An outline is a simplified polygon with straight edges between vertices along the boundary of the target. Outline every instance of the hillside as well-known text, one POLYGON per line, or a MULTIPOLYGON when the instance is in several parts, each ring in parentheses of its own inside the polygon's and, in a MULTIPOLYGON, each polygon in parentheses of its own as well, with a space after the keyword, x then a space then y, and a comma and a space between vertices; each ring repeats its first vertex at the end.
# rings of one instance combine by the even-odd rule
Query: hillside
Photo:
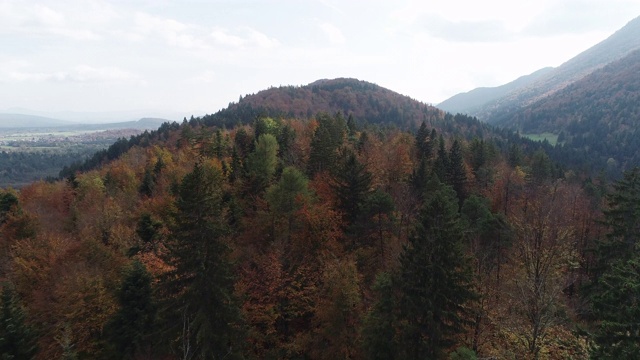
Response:
MULTIPOLYGON (((538 100, 553 95, 558 91, 581 79, 585 76, 600 68, 629 54, 640 47, 640 17, 631 21, 622 28, 603 41, 578 55, 554 69, 546 72, 536 81, 526 86, 518 87, 501 97, 490 101, 480 106, 475 103, 473 98, 467 100, 470 104, 458 106, 469 110, 469 114, 492 124, 514 112, 538 100)), ((449 99, 443 103, 450 103, 449 99)))
POLYGON ((554 96, 541 99, 517 111, 494 117, 495 124, 519 130, 522 133, 549 133, 562 134, 560 140, 564 147, 585 150, 591 158, 614 159, 609 165, 627 169, 640 165, 640 75, 640 49, 602 68, 556 92, 554 96))
POLYGON ((228 108, 204 118, 214 118, 219 121, 223 120, 231 124, 252 122, 258 114, 267 116, 310 119, 320 112, 331 114, 338 112, 353 116, 355 120, 372 124, 394 124, 399 127, 416 128, 424 120, 430 121, 444 118, 444 112, 438 109, 372 83, 355 79, 340 78, 328 80, 319 80, 304 86, 293 86, 275 87, 249 95, 240 98, 239 102, 230 104, 228 108))
POLYGON ((532 84, 553 71, 553 67, 547 67, 530 74, 521 77, 507 84, 495 87, 484 87, 475 89, 465 93, 458 94, 436 105, 439 108, 452 113, 457 113, 472 114, 479 110, 485 104, 498 99, 512 92, 532 84))

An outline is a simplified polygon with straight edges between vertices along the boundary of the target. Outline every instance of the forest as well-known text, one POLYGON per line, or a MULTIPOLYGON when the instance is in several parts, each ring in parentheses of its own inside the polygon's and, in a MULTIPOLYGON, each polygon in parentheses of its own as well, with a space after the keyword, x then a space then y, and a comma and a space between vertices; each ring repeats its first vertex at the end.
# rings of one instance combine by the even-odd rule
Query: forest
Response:
POLYGON ((9 359, 631 359, 640 351, 637 311, 639 258, 636 248, 640 218, 640 170, 630 170, 614 184, 558 165, 545 150, 553 148, 514 137, 500 137, 465 116, 426 118, 411 129, 365 123, 343 113, 320 113, 310 118, 258 116, 252 123, 221 121, 214 117, 194 118, 118 142, 82 164, 66 169, 61 180, 31 183, 18 191, 7 189, 0 191, 0 354, 9 359))

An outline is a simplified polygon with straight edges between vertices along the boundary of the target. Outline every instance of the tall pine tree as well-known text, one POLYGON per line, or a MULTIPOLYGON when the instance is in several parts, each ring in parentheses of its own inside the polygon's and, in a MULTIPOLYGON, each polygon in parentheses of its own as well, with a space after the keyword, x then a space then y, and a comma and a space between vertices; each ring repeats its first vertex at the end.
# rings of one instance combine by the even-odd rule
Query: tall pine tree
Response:
POLYGON ((400 346, 402 359, 439 359, 455 342, 455 337, 469 324, 466 304, 476 298, 471 286, 472 276, 468 260, 465 256, 462 248, 464 235, 459 215, 455 193, 450 187, 439 183, 437 179, 433 179, 427 188, 434 189, 427 197, 414 231, 400 258, 401 267, 398 284, 401 293, 400 304, 400 346))
POLYGON ((0 359, 28 360, 33 358, 37 350, 36 345, 36 337, 32 328, 26 324, 26 315, 14 291, 9 284, 5 283, 2 288, 2 292, 0 296, 1 305, 0 312, 0 359))
POLYGON ((220 170, 208 164, 199 162, 195 166, 192 172, 186 175, 179 187, 174 225, 168 244, 168 263, 174 268, 167 276, 168 303, 174 316, 174 324, 181 341, 182 356, 204 359, 226 359, 235 358, 240 351, 241 337, 238 331, 240 320, 239 308, 233 294, 234 281, 229 256, 229 249, 224 240, 229 232, 223 200, 223 178, 220 170))

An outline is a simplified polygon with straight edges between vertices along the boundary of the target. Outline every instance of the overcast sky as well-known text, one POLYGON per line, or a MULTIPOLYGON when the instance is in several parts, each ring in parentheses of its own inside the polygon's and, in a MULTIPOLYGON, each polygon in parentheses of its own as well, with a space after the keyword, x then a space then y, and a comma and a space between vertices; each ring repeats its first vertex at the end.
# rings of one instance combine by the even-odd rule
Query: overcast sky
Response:
POLYGON ((436 104, 457 93, 483 86, 497 86, 546 66, 557 66, 607 37, 640 14, 640 0, 433 0, 429 1, 265 0, 136 0, 100 1, 92 0, 20 1, 0 0, 0 112, 22 108, 38 111, 119 111, 142 110, 168 116, 213 113, 240 97, 272 86, 287 85, 304 85, 322 78, 351 77, 369 81, 427 103, 436 104))

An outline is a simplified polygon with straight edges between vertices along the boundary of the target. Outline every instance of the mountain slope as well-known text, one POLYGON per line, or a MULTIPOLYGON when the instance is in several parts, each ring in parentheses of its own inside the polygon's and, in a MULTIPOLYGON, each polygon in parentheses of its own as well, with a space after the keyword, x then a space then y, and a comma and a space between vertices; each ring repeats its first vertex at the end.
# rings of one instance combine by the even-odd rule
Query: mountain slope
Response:
MULTIPOLYGON (((523 107, 543 98, 550 96, 558 91, 579 80, 596 70, 614 61, 621 59, 635 50, 640 48, 640 16, 630 22, 605 40, 585 51, 556 68, 547 72, 536 81, 526 86, 517 88, 501 97, 487 102, 480 106, 471 102, 464 108, 468 109, 470 114, 490 123, 497 123, 498 119, 505 119, 505 113, 510 114, 516 112, 523 107), (471 109, 471 105, 476 106, 475 110, 471 109)), ((451 102, 451 98, 443 103, 451 102)))
POLYGON ((528 75, 523 76, 509 83, 496 87, 485 87, 477 88, 468 92, 456 95, 435 106, 439 108, 452 113, 472 113, 478 110, 483 105, 489 102, 500 98, 514 91, 529 85, 537 81, 544 76, 553 71, 553 67, 547 67, 536 71, 528 75))
POLYGON ((620 166, 624 169, 640 165, 640 75, 640 50, 636 50, 622 59, 618 60, 567 86, 550 97, 545 97, 517 111, 494 116, 496 124, 519 130, 524 133, 537 133, 550 132, 562 135, 560 139, 565 147, 588 150, 589 156, 616 160, 609 165, 620 166))

